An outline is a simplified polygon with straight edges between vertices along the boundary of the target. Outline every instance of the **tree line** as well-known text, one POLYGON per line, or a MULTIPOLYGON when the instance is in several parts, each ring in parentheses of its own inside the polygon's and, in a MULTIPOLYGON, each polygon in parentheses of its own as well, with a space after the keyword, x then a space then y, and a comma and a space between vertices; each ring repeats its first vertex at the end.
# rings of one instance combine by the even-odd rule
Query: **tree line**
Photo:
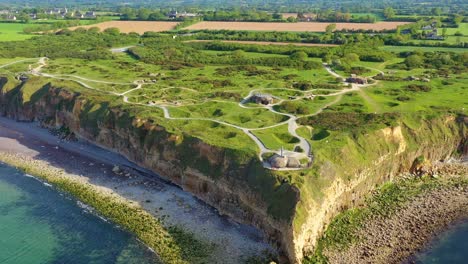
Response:
POLYGON ((79 58, 91 60, 102 59, 108 59, 112 57, 110 48, 114 46, 122 46, 137 43, 140 37, 138 34, 122 34, 117 28, 109 28, 100 33, 98 28, 85 29, 81 28, 74 31, 66 29, 55 33, 34 37, 26 41, 8 42, 0 42, 0 57, 8 58, 21 57, 33 58, 36 57, 62 58, 79 58))

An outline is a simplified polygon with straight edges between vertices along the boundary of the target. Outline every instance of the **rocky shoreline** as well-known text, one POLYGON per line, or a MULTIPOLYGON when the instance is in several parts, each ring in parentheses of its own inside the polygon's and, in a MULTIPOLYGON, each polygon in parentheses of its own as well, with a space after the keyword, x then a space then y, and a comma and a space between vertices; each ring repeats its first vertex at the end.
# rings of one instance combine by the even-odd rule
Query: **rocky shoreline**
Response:
POLYGON ((134 165, 119 155, 82 141, 71 141, 63 140, 55 133, 51 134, 47 129, 42 128, 36 123, 22 123, 0 117, 0 154, 25 165, 32 165, 36 164, 60 171, 75 181, 99 189, 101 193, 123 198, 130 203, 143 209, 168 227, 177 226, 193 234, 196 238, 213 246, 213 252, 205 262, 212 263, 240 263, 252 257, 262 257, 265 252, 275 252, 257 229, 234 222, 227 218, 220 216, 218 212, 212 208, 181 189, 159 178, 155 175, 143 175, 145 170, 136 170, 134 165))
POLYGON ((328 249, 323 252, 330 263, 415 263, 414 254, 426 248, 435 237, 458 222, 468 220, 468 185, 466 180, 468 176, 468 164, 452 163, 438 163, 434 166, 438 175, 443 175, 440 180, 448 183, 442 183, 440 187, 422 193, 400 207, 389 216, 375 215, 368 219, 356 233, 358 242, 345 249, 328 249))

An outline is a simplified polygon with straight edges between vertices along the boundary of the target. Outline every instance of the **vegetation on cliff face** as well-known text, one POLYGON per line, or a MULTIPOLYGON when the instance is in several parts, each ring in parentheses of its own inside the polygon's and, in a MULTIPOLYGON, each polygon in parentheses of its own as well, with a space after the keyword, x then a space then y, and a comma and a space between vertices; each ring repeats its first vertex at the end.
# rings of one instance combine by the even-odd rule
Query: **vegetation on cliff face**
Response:
MULTIPOLYGON (((258 159, 255 152, 249 148, 236 148, 232 146, 221 148, 214 147, 214 151, 218 152, 217 161, 210 160, 205 154, 201 153, 198 146, 202 142, 196 136, 187 134, 177 126, 178 122, 171 122, 160 118, 146 117, 143 109, 116 104, 112 97, 98 96, 91 91, 76 90, 71 83, 70 93, 65 95, 60 87, 67 87, 67 82, 57 81, 39 84, 35 92, 28 93, 27 97, 35 99, 25 100, 24 85, 19 83, 15 86, 5 88, 15 81, 2 78, 4 85, 0 90, 4 93, 2 102, 6 105, 2 108, 6 114, 13 116, 18 113, 31 113, 31 116, 22 116, 24 120, 38 119, 43 121, 54 120, 57 112, 73 112, 79 122, 79 130, 88 134, 90 140, 95 140, 102 129, 124 130, 128 137, 138 139, 136 147, 142 150, 149 151, 154 148, 161 153, 168 149, 176 155, 172 160, 182 171, 187 168, 196 169, 216 181, 228 176, 230 181, 243 185, 247 185, 253 193, 258 193, 266 204, 267 212, 274 218, 281 221, 290 221, 294 210, 294 202, 297 198, 297 189, 280 177, 276 177, 272 172, 264 169, 258 159), (40 115, 34 114, 35 110, 40 110, 40 115)), ((35 81, 29 83, 24 83, 29 87, 34 87, 35 81)), ((216 141, 216 134, 214 134, 212 140, 216 141)), ((206 124, 212 125, 211 121, 206 124)))
POLYGON ((71 194, 79 200, 95 209, 101 215, 127 230, 133 233, 147 245, 155 251, 159 258, 164 263, 203 263, 203 259, 208 256, 211 246, 195 239, 193 235, 176 226, 167 228, 157 219, 152 216, 142 208, 123 199, 119 199, 112 195, 99 190, 90 184, 76 180, 71 176, 67 175, 62 171, 52 167, 43 162, 3 153, 0 157, 0 161, 7 163, 27 173, 43 179, 54 186, 61 191, 71 194))

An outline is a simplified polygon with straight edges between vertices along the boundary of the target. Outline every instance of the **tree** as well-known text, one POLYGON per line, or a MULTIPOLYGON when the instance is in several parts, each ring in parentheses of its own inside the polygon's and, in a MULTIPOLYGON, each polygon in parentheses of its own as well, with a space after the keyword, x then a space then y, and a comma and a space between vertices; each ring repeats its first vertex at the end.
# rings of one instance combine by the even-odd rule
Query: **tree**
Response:
POLYGON ((232 52, 232 56, 236 58, 243 58, 247 55, 245 55, 245 51, 239 49, 237 50, 236 50, 232 52))
POLYGON ((395 10, 391 7, 386 7, 384 10, 384 17, 387 19, 389 19, 395 16, 395 10))
POLYGON ((463 20, 465 18, 461 15, 455 15, 455 17, 453 19, 454 22, 458 27, 463 20))
POLYGON ((344 57, 344 58, 346 61, 352 63, 350 62, 355 62, 359 61, 359 56, 355 53, 347 53, 344 57))
POLYGON ((111 35, 112 35, 116 36, 120 34, 120 30, 118 28, 112 27, 110 28, 108 28, 104 30, 104 33, 111 35))
POLYGON ((336 24, 335 23, 327 25, 326 29, 326 33, 329 34, 331 34, 336 28, 336 24))
POLYGON ((441 8, 437 7, 436 7, 432 9, 431 13, 436 16, 440 16, 442 12, 441 8))
POLYGON ((100 32, 100 28, 96 27, 92 27, 88 29, 87 32, 92 34, 96 34, 100 32))
POLYGON ((138 10, 137 18, 140 20, 148 20, 151 13, 151 11, 145 8, 142 8, 138 10))
POLYGON ((18 20, 19 20, 23 23, 28 23, 30 20, 30 16, 28 14, 24 13, 23 13, 18 16, 18 20))
POLYGON ((423 64, 423 60, 421 56, 415 54, 408 56, 405 60, 405 64, 406 64, 408 68, 415 68, 419 67, 423 64))
POLYGON ((283 19, 283 15, 280 13, 275 12, 272 16, 272 18, 276 20, 280 20, 283 19))
POLYGON ((307 59, 308 57, 308 55, 303 51, 297 51, 293 53, 290 56, 290 58, 296 60, 300 60, 302 61, 307 59))
POLYGON ((447 28, 444 27, 442 30, 442 35, 445 39, 447 35, 447 28))
POLYGON ((351 14, 348 12, 345 13, 343 18, 345 22, 349 22, 351 19, 351 14))

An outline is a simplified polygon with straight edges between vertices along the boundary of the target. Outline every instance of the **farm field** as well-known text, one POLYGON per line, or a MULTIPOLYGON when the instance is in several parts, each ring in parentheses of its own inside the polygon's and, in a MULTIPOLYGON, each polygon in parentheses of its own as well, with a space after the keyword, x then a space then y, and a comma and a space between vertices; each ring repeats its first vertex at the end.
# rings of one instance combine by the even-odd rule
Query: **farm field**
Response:
MULTIPOLYGON (((240 30, 263 31, 287 31, 310 32, 325 32, 328 25, 333 23, 304 22, 292 23, 274 23, 252 22, 211 22, 205 21, 186 27, 187 30, 240 30)), ((379 22, 375 23, 335 23, 337 30, 347 29, 350 30, 389 30, 396 29, 396 26, 408 24, 410 22, 379 22)))
MULTIPOLYGON (((108 21, 92 25, 84 26, 79 27, 86 28, 97 27, 101 30, 105 30, 105 29, 114 27, 119 29, 123 33, 128 33, 135 32, 139 34, 142 34, 149 31, 156 32, 160 32, 167 31, 175 29, 178 22, 174 22, 146 21, 108 21)), ((69 29, 73 30, 78 27, 72 27, 69 29)))
POLYGON ((0 41, 16 41, 25 40, 30 38, 34 36, 35 35, 29 34, 25 34, 23 33, 23 29, 28 26, 28 24, 14 23, 0 23, 0 41))
MULTIPOLYGON (((49 19, 51 20, 33 20, 27 23, 23 23, 17 22, 13 23, 7 22, 0 22, 0 41, 17 41, 26 40, 38 35, 36 34, 29 34, 23 33, 23 30, 28 27, 37 25, 52 24, 55 22, 64 21, 62 20, 49 19)), ((96 20, 81 20, 78 22, 82 25, 86 25, 93 24, 96 20)))
MULTIPOLYGON (((308 47, 306 46, 312 47, 316 46, 317 47, 330 47, 337 46, 339 45, 331 44, 310 43, 297 43, 281 42, 277 42, 257 41, 244 41, 226 40, 222 40, 219 42, 228 43, 248 44, 257 45, 278 45, 282 46, 286 45, 301 46, 308 47)), ((186 41, 189 42, 212 42, 215 40, 192 40, 190 41, 186 41)))
MULTIPOLYGON (((377 21, 381 20, 384 18, 380 15, 379 15, 372 13, 352 13, 350 14, 354 17, 359 17, 370 16, 375 17, 377 21)), ((281 13, 283 17, 283 19, 286 19, 290 17, 295 18, 297 18, 298 14, 299 13, 281 13)), ((304 16, 309 17, 313 17, 316 16, 312 13, 304 13, 304 16)))
MULTIPOLYGON (((454 36, 455 34, 455 33, 459 32, 463 34, 463 36, 468 36, 468 23, 460 23, 459 27, 457 28, 447 28, 446 32, 448 36, 454 36)), ((442 35, 443 31, 443 30, 439 28, 438 30, 438 34, 442 35)))
POLYGON ((438 51, 443 52, 454 52, 459 53, 468 52, 468 48, 455 48, 439 47, 435 47, 415 46, 384 46, 380 48, 383 50, 393 52, 402 52, 415 51, 430 52, 434 52, 438 51))

